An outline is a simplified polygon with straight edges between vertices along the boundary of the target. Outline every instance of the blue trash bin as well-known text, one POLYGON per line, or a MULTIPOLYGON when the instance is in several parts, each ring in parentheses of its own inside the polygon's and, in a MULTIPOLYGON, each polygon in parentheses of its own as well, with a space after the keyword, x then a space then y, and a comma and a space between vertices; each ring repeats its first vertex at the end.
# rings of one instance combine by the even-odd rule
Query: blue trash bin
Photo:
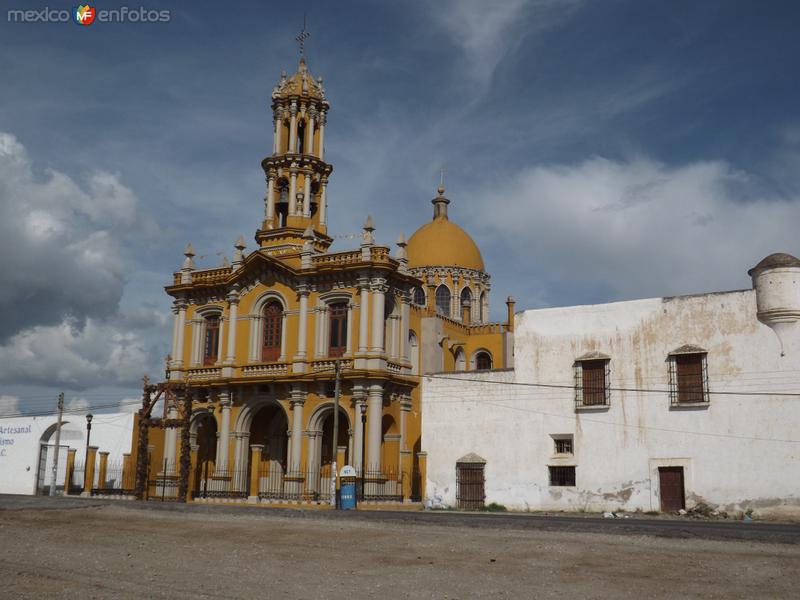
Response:
POLYGON ((340 472, 340 484, 339 497, 340 503, 339 505, 342 510, 351 510, 355 509, 357 505, 356 494, 356 475, 355 470, 352 466, 346 465, 340 472))
POLYGON ((340 505, 342 510, 352 510, 356 508, 356 492, 355 481, 347 481, 343 480, 341 483, 340 492, 340 505))

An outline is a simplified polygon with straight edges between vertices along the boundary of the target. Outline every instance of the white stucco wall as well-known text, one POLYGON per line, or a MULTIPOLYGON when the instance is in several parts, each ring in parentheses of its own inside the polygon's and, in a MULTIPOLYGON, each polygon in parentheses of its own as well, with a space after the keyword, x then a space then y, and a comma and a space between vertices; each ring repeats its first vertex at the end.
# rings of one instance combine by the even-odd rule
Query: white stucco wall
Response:
MULTIPOLYGON (((0 494, 35 494, 42 436, 49 435, 49 428, 55 429, 56 416, 40 417, 0 418, 0 494)), ((109 463, 121 461, 123 454, 130 451, 134 416, 132 412, 97 414, 93 417, 90 444, 99 447, 99 451, 109 451, 109 463)), ((86 448, 86 423, 84 415, 64 415, 60 445, 77 449, 76 462, 82 463, 86 448)), ((61 451, 58 485, 63 485, 66 452, 61 451)), ((46 480, 49 484, 52 464, 52 458, 47 466, 46 480)), ((54 445, 54 434, 48 441, 54 445)))
POLYGON ((659 510, 658 466, 684 466, 687 507, 701 501, 730 510, 752 509, 761 514, 800 514, 800 396, 720 395, 712 392, 797 392, 800 388, 800 344, 796 327, 782 357, 776 334, 756 319, 755 291, 744 291, 526 311, 516 316, 515 370, 474 374, 467 373, 425 376, 422 385, 422 448, 428 452, 427 496, 450 506, 456 503, 456 460, 472 451, 486 460, 486 500, 522 510, 659 510), (708 351, 710 406, 698 408, 670 408, 667 353, 685 344, 699 345, 708 351), (609 409, 576 413, 573 371, 574 360, 590 350, 610 355, 611 388, 658 390, 654 393, 612 390, 609 409), (548 465, 576 465, 576 487, 549 487, 548 465), (574 458, 555 459, 552 435, 574 435, 574 458), (551 384, 564 388, 517 385, 526 383, 551 384))

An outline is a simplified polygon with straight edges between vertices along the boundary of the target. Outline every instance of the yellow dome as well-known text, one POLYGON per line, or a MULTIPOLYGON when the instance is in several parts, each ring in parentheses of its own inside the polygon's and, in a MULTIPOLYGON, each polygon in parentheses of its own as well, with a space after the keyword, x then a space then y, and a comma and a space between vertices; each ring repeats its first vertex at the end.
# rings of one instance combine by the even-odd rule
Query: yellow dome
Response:
POLYGON ((304 57, 301 56, 297 72, 287 78, 283 76, 276 90, 277 96, 284 97, 297 96, 315 98, 320 100, 324 99, 324 92, 321 86, 321 79, 316 81, 308 70, 304 57))
POLYGON ((439 187, 439 196, 432 201, 435 207, 434 219, 421 227, 412 235, 407 244, 408 262, 409 267, 441 266, 466 268, 484 272, 484 263, 479 248, 468 234, 459 226, 448 219, 447 212, 448 200, 442 196, 444 189, 439 187))

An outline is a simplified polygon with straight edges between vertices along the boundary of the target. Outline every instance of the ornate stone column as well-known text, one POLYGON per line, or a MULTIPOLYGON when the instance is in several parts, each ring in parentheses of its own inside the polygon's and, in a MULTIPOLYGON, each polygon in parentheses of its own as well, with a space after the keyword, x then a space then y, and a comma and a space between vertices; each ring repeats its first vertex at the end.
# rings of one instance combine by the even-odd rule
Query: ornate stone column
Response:
POLYGON ((267 192, 265 200, 265 220, 272 222, 274 218, 274 187, 276 175, 273 169, 271 169, 266 179, 267 181, 267 192))
POLYGON ((290 108, 290 116, 289 151, 291 153, 295 153, 297 149, 296 147, 297 143, 297 118, 298 108, 296 102, 292 101, 290 108))
POLYGON ((386 290, 385 281, 381 279, 377 279, 373 281, 372 289, 373 299, 372 322, 372 334, 371 351, 377 353, 382 353, 384 350, 384 334, 385 292, 386 290))
POLYGON ((368 397, 367 424, 367 445, 368 449, 367 456, 367 471, 378 472, 381 468, 382 415, 383 401, 383 383, 372 383, 369 387, 368 397))
POLYGON ((366 280, 359 280, 360 292, 360 304, 359 313, 360 311, 359 339, 358 352, 365 353, 369 350, 368 343, 368 332, 369 322, 368 318, 369 308, 369 287, 366 280))
POLYGON ((320 114, 319 129, 319 141, 318 156, 320 160, 324 160, 324 133, 326 121, 326 111, 322 110, 320 114))
POLYGON ((231 389, 227 389, 219 393, 219 401, 221 409, 220 428, 218 438, 218 445, 217 449, 215 475, 227 476, 229 456, 230 425, 232 398, 231 389))
POLYGON ((232 365, 235 363, 236 342, 236 323, 238 315, 239 291, 235 289, 226 296, 229 304, 229 319, 227 348, 225 364, 232 365))
POLYGON ((311 179, 310 172, 304 172, 303 213, 304 217, 311 217, 311 179))
POLYGON ((404 293, 401 296, 401 319, 400 334, 401 338, 400 343, 402 360, 405 362, 409 361, 409 340, 410 318, 410 308, 408 294, 404 293))
POLYGON ((308 119, 306 131, 306 141, 305 145, 306 151, 305 153, 314 156, 313 141, 314 131, 316 111, 312 106, 308 111, 308 119))
POLYGON ((297 192, 297 169, 293 165, 290 169, 289 201, 288 214, 291 216, 295 215, 297 211, 297 200, 296 196, 297 192))
POLYGON ((310 292, 306 284, 302 284, 298 286, 299 304, 299 310, 298 335, 296 360, 304 361, 307 356, 308 307, 308 301, 310 292))
POLYGON ((279 155, 282 151, 283 141, 283 123, 284 109, 281 107, 276 110, 276 125, 275 144, 275 148, 274 153, 279 155))
POLYGON ((303 416, 303 409, 307 394, 306 390, 297 386, 291 392, 292 426, 291 444, 290 465, 289 467, 290 475, 297 477, 301 476, 302 462, 303 416))
POLYGON ((173 363, 175 367, 179 368, 183 366, 184 341, 185 337, 185 325, 187 305, 186 300, 176 300, 175 303, 177 310, 176 321, 177 319, 177 335, 175 353, 173 357, 173 363))
POLYGON ((327 185, 328 181, 327 177, 323 176, 320 181, 320 186, 318 200, 319 221, 321 225, 326 226, 327 210, 327 185))
MULTIPOLYGON (((167 468, 164 474, 175 474, 176 461, 177 443, 178 429, 173 427, 166 428, 164 439, 164 458, 167 464, 167 468)), ((176 419, 178 416, 175 406, 171 403, 168 408, 167 419, 176 419)))

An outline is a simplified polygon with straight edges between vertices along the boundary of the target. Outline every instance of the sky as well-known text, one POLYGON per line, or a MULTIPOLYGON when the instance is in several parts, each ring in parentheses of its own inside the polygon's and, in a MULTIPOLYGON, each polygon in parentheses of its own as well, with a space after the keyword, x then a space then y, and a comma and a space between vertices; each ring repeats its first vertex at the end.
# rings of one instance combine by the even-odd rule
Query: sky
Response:
POLYGON ((508 294, 524 309, 749 288, 747 270, 773 251, 800 255, 800 87, 797 76, 799 6, 793 2, 478 0, 322 2, 105 2, 94 7, 169 10, 167 23, 9 23, 8 9, 70 8, 73 3, 6 0, 0 2, 0 343, 0 414, 50 412, 62 390, 72 411, 114 404, 134 410, 144 374, 160 379, 171 342, 170 298, 163 291, 191 241, 200 267, 213 267, 232 257, 234 241, 243 233, 251 251, 263 211, 264 177, 259 163, 272 149, 270 94, 282 71, 294 72, 299 56, 296 37, 307 14, 306 58, 313 76, 322 76, 331 107, 326 128, 326 158, 334 167, 329 188, 329 232, 337 238, 331 251, 351 249, 366 215, 373 214, 378 242, 393 246, 399 232, 409 236, 432 217, 432 199, 443 167, 451 217, 477 241, 492 279, 491 317, 502 320, 508 294))

